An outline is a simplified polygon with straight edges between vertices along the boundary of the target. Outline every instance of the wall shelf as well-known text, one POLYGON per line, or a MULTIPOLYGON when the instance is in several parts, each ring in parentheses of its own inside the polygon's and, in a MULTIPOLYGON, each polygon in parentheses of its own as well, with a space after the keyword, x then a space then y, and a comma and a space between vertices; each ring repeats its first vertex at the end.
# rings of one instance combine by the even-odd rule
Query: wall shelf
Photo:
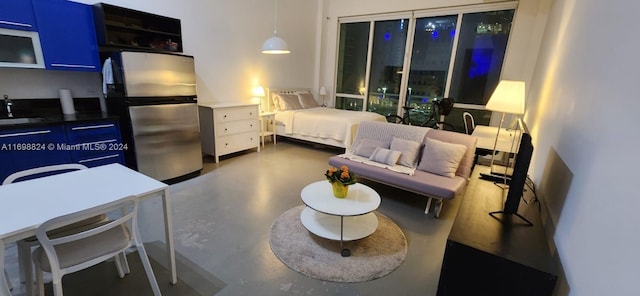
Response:
POLYGON ((172 18, 102 3, 98 3, 93 6, 98 42, 102 49, 138 49, 148 51, 171 52, 183 52, 180 19, 172 18))

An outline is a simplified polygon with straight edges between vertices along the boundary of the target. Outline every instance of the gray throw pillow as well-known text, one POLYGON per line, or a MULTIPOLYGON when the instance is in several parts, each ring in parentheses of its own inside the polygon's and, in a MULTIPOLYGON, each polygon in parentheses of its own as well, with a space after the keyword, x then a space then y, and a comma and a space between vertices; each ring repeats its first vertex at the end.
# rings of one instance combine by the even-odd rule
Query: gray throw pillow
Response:
POLYGON ((388 148, 388 147, 384 142, 377 140, 369 138, 362 138, 357 145, 354 150, 354 154, 364 157, 368 158, 372 155, 376 148, 380 147, 383 148, 388 148))
POLYGON ((418 155, 420 151, 422 144, 418 142, 414 141, 407 140, 395 137, 394 136, 390 145, 390 150, 400 151, 402 153, 399 160, 397 164, 408 167, 415 168, 417 161, 418 155))
POLYGON ((369 158, 371 160, 376 162, 383 163, 389 165, 395 165, 400 157, 401 156, 401 152, 378 147, 369 158))
POLYGON ((428 138, 427 137, 422 157, 417 169, 435 174, 453 178, 463 157, 466 152, 467 147, 465 145, 459 144, 448 143, 428 138))

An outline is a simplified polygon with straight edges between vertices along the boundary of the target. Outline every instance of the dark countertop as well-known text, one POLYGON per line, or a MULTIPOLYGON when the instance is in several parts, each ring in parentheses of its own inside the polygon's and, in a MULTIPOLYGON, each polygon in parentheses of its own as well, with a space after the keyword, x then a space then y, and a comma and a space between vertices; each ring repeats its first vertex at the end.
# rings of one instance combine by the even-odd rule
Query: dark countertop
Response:
MULTIPOLYGON (((118 120, 118 116, 101 113, 78 113, 73 115, 62 115, 64 114, 56 115, 34 116, 25 117, 28 118, 41 118, 43 121, 25 123, 5 124, 0 124, 0 130, 12 129, 16 128, 35 127, 49 126, 51 125, 68 123, 81 122, 93 121, 100 120, 118 120)), ((0 122, 4 119, 8 119, 5 115, 4 117, 0 117, 0 122)), ((13 117, 16 118, 26 118, 24 117, 13 117)))
MULTIPOLYGON (((67 115, 63 114, 60 106, 59 99, 31 99, 13 100, 13 118, 35 118, 37 122, 7 124, 0 124, 0 130, 30 127, 39 127, 60 124, 101 120, 119 120, 118 116, 105 113, 100 111, 99 99, 95 98, 74 98, 74 103, 77 113, 72 115, 67 115)), ((4 119, 8 119, 3 103, 0 109, 0 122, 4 119)))

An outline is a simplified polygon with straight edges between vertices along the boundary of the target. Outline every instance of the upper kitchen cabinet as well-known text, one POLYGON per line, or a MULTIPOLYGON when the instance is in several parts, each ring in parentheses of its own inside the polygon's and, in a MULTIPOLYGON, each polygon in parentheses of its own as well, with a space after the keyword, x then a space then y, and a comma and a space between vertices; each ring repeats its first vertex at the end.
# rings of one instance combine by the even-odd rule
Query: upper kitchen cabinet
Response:
POLYGON ((34 11, 43 52, 46 69, 85 71, 100 71, 101 69, 95 30, 92 6, 75 2, 63 0, 33 0, 34 11))
POLYGON ((13 1, 4 0, 0 2, 0 28, 15 29, 19 30, 36 31, 36 23, 33 9, 32 0, 11 0, 13 1))
POLYGON ((106 49, 136 49, 148 51, 171 52, 182 52, 181 24, 179 19, 171 18, 130 9, 102 3, 94 4, 95 25, 99 44, 106 49))

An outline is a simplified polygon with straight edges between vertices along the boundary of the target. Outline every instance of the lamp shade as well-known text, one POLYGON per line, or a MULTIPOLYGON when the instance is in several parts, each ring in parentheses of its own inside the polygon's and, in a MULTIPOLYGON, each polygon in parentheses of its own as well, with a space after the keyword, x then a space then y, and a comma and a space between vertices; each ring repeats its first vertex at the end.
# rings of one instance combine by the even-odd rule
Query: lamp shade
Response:
POLYGON ((252 89, 252 95, 255 97, 265 97, 265 92, 263 87, 261 86, 257 86, 252 89))
POLYGON ((319 95, 327 95, 327 92, 325 87, 323 86, 321 87, 320 87, 319 91, 319 95))
POLYGON ((524 114, 525 106, 525 81, 501 80, 494 91, 486 105, 486 109, 493 111, 515 114, 524 114))
POLYGON ((274 36, 266 40, 263 44, 262 49, 262 53, 269 54, 286 54, 290 53, 290 51, 286 42, 281 38, 276 35, 278 34, 274 34, 274 36))

